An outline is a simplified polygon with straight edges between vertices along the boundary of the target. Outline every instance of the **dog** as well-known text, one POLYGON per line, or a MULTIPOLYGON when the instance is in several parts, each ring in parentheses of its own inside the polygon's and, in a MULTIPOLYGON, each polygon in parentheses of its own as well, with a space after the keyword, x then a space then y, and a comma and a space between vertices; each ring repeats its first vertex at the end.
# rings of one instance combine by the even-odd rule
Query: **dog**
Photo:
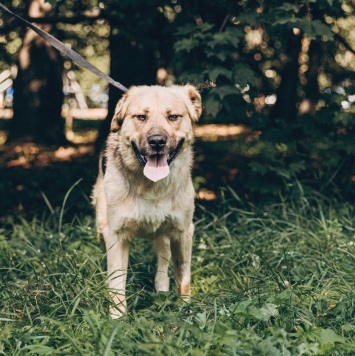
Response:
POLYGON ((93 202, 96 212, 96 225, 99 239, 104 242, 107 253, 107 263, 108 283, 113 304, 109 311, 112 318, 118 318, 126 313, 127 306, 125 294, 130 241, 135 237, 144 237, 152 241, 157 257, 157 270, 154 283, 156 291, 169 291, 168 266, 172 256, 176 289, 184 301, 188 301, 190 297, 190 270, 194 227, 193 223, 194 203, 194 190, 191 177, 193 154, 191 145, 194 141, 193 127, 201 115, 202 108, 200 95, 193 85, 167 87, 155 86, 134 86, 127 91, 118 103, 111 124, 111 130, 106 143, 106 148, 100 159, 98 178, 93 189, 93 202))

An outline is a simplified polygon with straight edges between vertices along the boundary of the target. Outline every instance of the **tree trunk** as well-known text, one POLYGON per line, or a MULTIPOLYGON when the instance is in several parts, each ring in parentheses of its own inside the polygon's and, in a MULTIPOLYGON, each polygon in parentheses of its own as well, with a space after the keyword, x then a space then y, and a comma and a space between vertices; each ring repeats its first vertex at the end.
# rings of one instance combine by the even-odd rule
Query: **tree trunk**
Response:
MULTIPOLYGON (((156 78, 157 70, 161 62, 160 54, 166 44, 163 37, 166 21, 164 15, 157 11, 158 3, 153 7, 151 3, 144 1, 128 3, 123 2, 118 4, 110 10, 116 13, 117 23, 111 23, 110 44, 110 55, 111 59, 110 68, 110 74, 112 78, 118 81, 127 87, 134 85, 153 85, 157 83, 156 78)), ((96 149, 99 151, 109 132, 110 124, 118 100, 121 98, 122 94, 117 88, 110 86, 109 91, 109 100, 108 115, 101 126, 98 138, 96 142, 96 149)))
POLYGON ((299 111, 299 114, 304 115, 309 115, 314 116, 316 112, 316 105, 319 98, 319 90, 318 76, 321 63, 322 53, 321 42, 322 41, 318 38, 311 41, 308 52, 309 60, 308 65, 308 69, 306 73, 306 77, 307 81, 305 88, 305 98, 302 100, 299 111))
MULTIPOLYGON (((14 117, 12 121, 8 140, 21 139, 29 139, 39 142, 56 145, 61 145, 67 142, 65 138, 64 129, 64 121, 61 116, 61 110, 64 97, 62 89, 62 64, 61 59, 57 51, 43 40, 34 32, 28 29, 24 37, 23 42, 18 55, 18 74, 14 84, 14 101, 13 105, 14 113, 14 117)), ((41 0, 32 0, 29 6, 28 15, 32 17, 39 17, 43 16, 50 11, 49 4, 41 0)), ((44 30, 49 31, 51 26, 47 25, 40 25, 44 30)))
POLYGON ((297 89, 299 82, 299 68, 298 59, 301 48, 302 33, 295 33, 291 30, 289 35, 287 48, 285 52, 286 58, 285 64, 281 73, 281 82, 277 92, 277 100, 271 112, 270 116, 272 120, 279 119, 283 119, 286 126, 288 122, 295 120, 297 113, 296 102, 297 104, 297 89))
MULTIPOLYGON (((127 87, 134 85, 150 85, 155 84, 155 78, 157 67, 152 49, 138 46, 122 36, 115 36, 111 34, 110 39, 110 55, 111 59, 110 66, 110 74, 113 79, 118 81, 127 87)), ((115 87, 111 86, 109 88, 109 95, 108 114, 101 126, 96 144, 97 151, 100 149, 108 134, 109 133, 110 125, 118 100, 121 98, 123 93, 115 87)))

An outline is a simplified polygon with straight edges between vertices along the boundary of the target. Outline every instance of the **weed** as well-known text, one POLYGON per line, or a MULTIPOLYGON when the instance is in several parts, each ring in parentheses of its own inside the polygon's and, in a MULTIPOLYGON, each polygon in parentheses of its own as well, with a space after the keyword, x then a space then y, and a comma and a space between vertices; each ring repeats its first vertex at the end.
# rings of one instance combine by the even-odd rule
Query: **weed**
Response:
POLYGON ((0 230, 1 289, 0 294, 0 355, 114 355, 118 354, 177 355, 216 355, 220 354, 243 355, 343 355, 355 353, 355 307, 355 272, 354 268, 355 250, 354 208, 349 204, 328 200, 316 195, 294 199, 280 199, 279 203, 246 204, 232 191, 224 191, 218 208, 208 209, 202 205, 197 207, 192 273, 193 286, 191 304, 186 304, 174 293, 153 293, 155 261, 149 242, 137 239, 132 243, 127 289, 129 314, 119 320, 110 320, 108 313, 110 300, 105 281, 105 256, 97 242, 92 215, 76 217, 69 222, 64 213, 64 204, 60 209, 51 207, 50 212, 30 221, 23 220, 13 225, 12 230, 0 230))

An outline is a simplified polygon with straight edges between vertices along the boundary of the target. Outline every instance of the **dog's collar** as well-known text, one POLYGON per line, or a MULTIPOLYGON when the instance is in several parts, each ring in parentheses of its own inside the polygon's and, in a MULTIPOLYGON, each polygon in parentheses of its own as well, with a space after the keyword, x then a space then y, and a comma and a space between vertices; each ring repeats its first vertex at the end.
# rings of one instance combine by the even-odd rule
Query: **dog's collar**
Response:
MULTIPOLYGON (((137 146, 133 141, 132 143, 132 147, 134 151, 140 165, 144 167, 146 165, 147 161, 145 157, 139 153, 139 151, 137 146)), ((184 139, 181 139, 178 144, 176 148, 169 157, 168 161, 166 162, 170 165, 175 158, 176 158, 182 147, 184 142, 184 139)))

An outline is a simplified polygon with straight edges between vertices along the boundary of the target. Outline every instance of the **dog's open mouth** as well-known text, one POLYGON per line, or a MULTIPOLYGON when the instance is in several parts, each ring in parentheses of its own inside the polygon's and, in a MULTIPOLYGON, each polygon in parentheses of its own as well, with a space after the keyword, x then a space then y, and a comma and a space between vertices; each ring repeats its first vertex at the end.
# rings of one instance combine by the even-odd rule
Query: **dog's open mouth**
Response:
POLYGON ((144 167, 143 174, 149 179, 156 182, 168 176, 170 172, 169 164, 175 159, 179 152, 183 144, 184 140, 183 138, 174 150, 169 154, 156 154, 149 156, 141 155, 138 148, 134 142, 132 142, 132 146, 137 158, 140 165, 144 167))

